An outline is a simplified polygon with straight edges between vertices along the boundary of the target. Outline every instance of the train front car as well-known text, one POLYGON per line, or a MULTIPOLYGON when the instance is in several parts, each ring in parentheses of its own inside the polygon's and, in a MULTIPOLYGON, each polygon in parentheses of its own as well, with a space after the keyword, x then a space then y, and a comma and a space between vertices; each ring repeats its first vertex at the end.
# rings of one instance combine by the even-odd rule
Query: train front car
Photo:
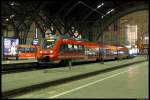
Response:
POLYGON ((50 35, 52 36, 45 38, 43 43, 42 46, 42 50, 40 51, 40 55, 42 55, 38 58, 38 62, 41 63, 49 62, 47 63, 53 63, 53 62, 56 58, 56 49, 55 51, 56 44, 58 40, 58 36, 54 35, 50 35))

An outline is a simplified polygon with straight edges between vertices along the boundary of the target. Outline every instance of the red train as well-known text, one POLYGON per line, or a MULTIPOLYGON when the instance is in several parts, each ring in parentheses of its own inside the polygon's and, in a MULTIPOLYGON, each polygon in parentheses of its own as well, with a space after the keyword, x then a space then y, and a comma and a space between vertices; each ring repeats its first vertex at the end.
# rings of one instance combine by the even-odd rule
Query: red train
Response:
POLYGON ((110 59, 124 58, 128 58, 129 55, 128 50, 126 47, 120 47, 108 45, 104 45, 91 42, 81 40, 77 40, 69 38, 67 38, 60 36, 53 35, 50 37, 46 38, 43 45, 43 50, 39 52, 41 56, 38 57, 38 62, 42 62, 61 63, 67 63, 70 61, 98 61, 110 59))

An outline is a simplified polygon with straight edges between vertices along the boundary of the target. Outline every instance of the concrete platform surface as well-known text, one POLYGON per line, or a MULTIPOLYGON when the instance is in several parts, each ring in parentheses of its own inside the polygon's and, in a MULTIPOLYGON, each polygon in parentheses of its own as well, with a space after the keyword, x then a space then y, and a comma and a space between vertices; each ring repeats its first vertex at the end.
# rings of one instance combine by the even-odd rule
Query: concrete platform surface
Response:
POLYGON ((128 98, 126 99, 140 99, 145 100, 149 98, 148 95, 148 62, 144 62, 142 63, 131 65, 128 67, 126 67, 108 72, 107 73, 99 74, 95 76, 67 83, 56 86, 53 86, 36 91, 31 92, 20 96, 14 97, 16 99, 20 99, 24 98, 28 99, 28 98, 32 99, 41 98, 45 99, 58 98, 65 98, 69 99, 70 98, 74 99, 99 98, 105 99, 109 98, 122 99, 128 98))

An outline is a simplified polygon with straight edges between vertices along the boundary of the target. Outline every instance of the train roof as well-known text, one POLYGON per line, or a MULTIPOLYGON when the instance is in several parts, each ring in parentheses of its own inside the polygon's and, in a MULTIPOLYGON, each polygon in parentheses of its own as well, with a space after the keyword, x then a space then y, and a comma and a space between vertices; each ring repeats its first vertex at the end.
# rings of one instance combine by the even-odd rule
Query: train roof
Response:
POLYGON ((63 42, 66 43, 74 44, 78 44, 90 47, 102 47, 102 45, 94 42, 91 42, 82 40, 68 39, 63 39, 63 42))

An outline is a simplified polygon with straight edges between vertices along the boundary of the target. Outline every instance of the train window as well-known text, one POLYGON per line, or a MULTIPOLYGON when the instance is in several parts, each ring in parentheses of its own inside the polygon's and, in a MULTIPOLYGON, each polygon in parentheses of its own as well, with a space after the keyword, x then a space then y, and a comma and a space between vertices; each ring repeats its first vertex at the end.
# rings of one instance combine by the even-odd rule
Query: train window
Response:
POLYGON ((50 49, 48 48, 53 49, 57 40, 58 39, 54 38, 52 39, 45 39, 44 41, 45 45, 44 48, 46 49, 50 49))
MULTIPOLYGON (((85 47, 85 51, 88 51, 88 47, 85 47)), ((81 48, 82 50, 82 47, 81 48)))
POLYGON ((36 52, 38 50, 35 48, 30 48, 30 52, 36 52))
POLYGON ((60 46, 59 51, 64 51, 64 44, 60 46))
POLYGON ((105 49, 105 54, 109 54, 109 50, 107 49, 105 49))
POLYGON ((68 51, 68 45, 66 44, 62 44, 59 49, 60 52, 64 52, 68 51))
POLYGON ((25 49, 23 48, 19 48, 18 51, 23 52, 25 52, 25 49))
POLYGON ((99 52, 101 54, 103 54, 103 49, 100 49, 99 52))
POLYGON ((78 48, 78 46, 76 45, 74 45, 74 49, 77 50, 78 48))
POLYGON ((100 49, 100 53, 102 54, 106 54, 106 49, 100 49))
POLYGON ((78 45, 78 51, 82 51, 82 48, 84 48, 80 45, 78 45))
POLYGON ((119 54, 124 54, 124 52, 122 51, 118 51, 119 54))
POLYGON ((117 51, 111 51, 112 54, 117 54, 117 51))
POLYGON ((60 51, 64 51, 64 52, 68 51, 68 45, 67 44, 63 44, 62 46, 61 44, 60 51))
POLYGON ((99 52, 99 48, 95 48, 94 50, 97 54, 99 52))
POLYGON ((74 45, 74 51, 78 52, 80 50, 78 48, 80 47, 78 45, 74 45))
POLYGON ((25 48, 25 52, 30 52, 30 48, 25 48))
POLYGON ((90 49, 89 47, 89 51, 92 51, 91 47, 90 49))
POLYGON ((70 52, 74 51, 74 45, 70 44, 68 44, 68 51, 70 52))
POLYGON ((127 54, 129 54, 129 52, 127 51, 124 52, 127 54))
POLYGON ((72 44, 68 44, 68 48, 71 49, 72 48, 72 44))
POLYGON ((76 51, 74 47, 76 45, 72 45, 71 51, 74 52, 76 51))
POLYGON ((86 50, 85 49, 84 45, 83 47, 82 45, 82 51, 86 50))
POLYGON ((88 47, 85 47, 85 51, 84 51, 86 55, 88 55, 88 51, 89 51, 88 47))

